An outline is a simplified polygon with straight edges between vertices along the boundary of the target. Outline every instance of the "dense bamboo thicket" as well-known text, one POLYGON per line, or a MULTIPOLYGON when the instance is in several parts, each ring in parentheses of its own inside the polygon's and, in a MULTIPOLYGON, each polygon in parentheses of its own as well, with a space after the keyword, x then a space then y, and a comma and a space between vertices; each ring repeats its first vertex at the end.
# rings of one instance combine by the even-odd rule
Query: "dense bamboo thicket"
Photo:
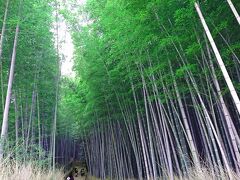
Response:
POLYGON ((68 4, 67 8, 62 11, 70 26, 75 47, 75 60, 76 80, 65 79, 61 102, 62 114, 62 120, 69 119, 76 123, 74 132, 84 138, 86 160, 91 174, 102 179, 125 179, 134 177, 140 179, 156 179, 160 177, 172 179, 177 175, 181 178, 190 176, 193 168, 199 173, 204 172, 203 167, 209 168, 209 172, 218 180, 226 176, 233 179, 232 170, 240 176, 240 141, 239 137, 240 117, 240 103, 239 99, 240 83, 240 34, 239 17, 240 5, 239 1, 193 1, 159 0, 141 1, 109 0, 88 0, 84 6, 79 7, 77 1, 68 4))
POLYGON ((52 151, 51 142, 53 122, 53 108, 55 105, 56 80, 58 76, 57 72, 58 68, 57 64, 58 60, 56 52, 56 48, 54 48, 54 39, 53 12, 55 7, 53 2, 46 0, 40 2, 20 0, 15 1, 9 0, 0 0, 0 13, 1 17, 0 24, 1 29, 0 40, 0 78, 1 90, 0 117, 3 119, 2 123, 0 151, 1 163, 5 161, 9 156, 20 162, 34 161, 38 160, 41 165, 46 164, 51 164, 51 160, 47 161, 52 151))
MULTIPOLYGON (((86 161, 89 177, 104 179, 196 179, 210 178, 215 179, 238 179, 240 175, 240 53, 240 2, 236 0, 221 1, 217 0, 90 0, 83 1, 47 0, 36 1, 28 0, 0 0, 0 109, 1 125, 0 158, 2 167, 8 169, 8 164, 14 162, 14 177, 24 170, 28 171, 29 178, 43 178, 43 173, 53 169, 45 178, 59 177, 56 167, 63 166, 74 160, 86 161), (74 46, 74 77, 65 77, 61 75, 62 63, 67 59, 63 51, 63 44, 66 43, 67 31, 70 32, 74 46), (63 24, 68 25, 64 31, 63 24)), ((9 176, 0 171, 0 176, 9 176)))

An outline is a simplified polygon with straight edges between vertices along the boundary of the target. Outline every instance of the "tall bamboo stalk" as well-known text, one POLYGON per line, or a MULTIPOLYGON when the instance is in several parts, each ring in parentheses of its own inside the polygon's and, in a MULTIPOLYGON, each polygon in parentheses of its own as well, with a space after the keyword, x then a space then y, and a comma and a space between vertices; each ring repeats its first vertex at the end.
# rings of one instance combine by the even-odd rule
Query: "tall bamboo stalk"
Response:
POLYGON ((19 30, 19 22, 17 23, 14 41, 13 51, 12 55, 10 71, 8 85, 7 94, 6 98, 4 111, 3 118, 1 134, 0 154, 0 161, 3 157, 3 151, 5 138, 7 137, 8 123, 8 116, 10 104, 12 88, 14 73, 16 57, 17 46, 19 30))
POLYGON ((1 32, 0 43, 0 63, 1 79, 1 88, 2 108, 4 113, 4 94, 3 79, 3 70, 2 66, 3 66, 2 60, 2 56, 3 44, 5 35, 6 25, 7 18, 8 12, 9 0, 6 1, 6 6, 4 16, 2 28, 1 32))
POLYGON ((236 18, 236 21, 237 19, 239 26, 240 24, 240 17, 236 9, 231 0, 227 0, 228 3, 233 13, 236 18))

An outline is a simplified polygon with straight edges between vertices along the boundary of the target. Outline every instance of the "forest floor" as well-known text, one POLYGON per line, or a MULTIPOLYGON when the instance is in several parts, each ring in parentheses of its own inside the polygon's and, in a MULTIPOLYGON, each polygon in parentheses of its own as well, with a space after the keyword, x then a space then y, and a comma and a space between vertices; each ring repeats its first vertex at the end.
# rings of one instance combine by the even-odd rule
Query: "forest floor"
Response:
POLYGON ((54 174, 52 170, 43 170, 34 166, 31 164, 24 165, 18 164, 20 165, 12 164, 8 164, 4 165, 0 164, 0 180, 49 180, 56 179, 61 180, 64 176, 63 172, 59 170, 55 170, 54 174))
MULTIPOLYGON (((225 172, 220 173, 222 174, 212 173, 209 169, 203 168, 200 171, 196 170, 193 169, 189 174, 189 177, 184 177, 174 176, 173 179, 176 180, 220 180, 230 180, 228 179, 236 180, 240 180, 240 178, 236 173, 232 172, 229 174, 231 174, 231 178, 229 178, 229 175, 225 172)), ((102 179, 91 176, 86 177, 77 179, 75 177, 74 180, 100 180, 102 179)), ((166 179, 170 179, 172 178, 167 178, 166 176, 164 177, 160 177, 157 179, 151 178, 151 180, 159 180, 166 179)), ((130 179, 123 179, 126 180, 138 180, 136 179, 132 178, 130 179)), ((105 179, 108 180, 115 180, 115 179, 107 178, 105 179)))
MULTIPOLYGON (((31 180, 29 179, 38 180, 50 180, 54 179, 59 180, 66 180, 66 178, 62 178, 65 176, 61 170, 53 172, 51 170, 47 171, 46 170, 44 171, 35 167, 30 164, 24 166, 20 165, 16 167, 16 165, 9 164, 5 166, 0 166, 0 180, 31 180)), ((221 174, 223 175, 217 174, 212 174, 208 169, 204 168, 202 168, 201 173, 199 171, 193 170, 189 173, 189 177, 184 177, 180 178, 176 176, 174 176, 174 180, 178 180, 182 179, 183 180, 215 180, 217 179, 226 180, 230 179, 226 173, 221 174)), ((73 180, 100 180, 102 179, 98 178, 91 176, 80 176, 80 174, 78 174, 78 176, 73 178, 75 179, 73 180)), ((235 180, 239 180, 240 178, 233 171, 232 173, 232 179, 235 180)), ((78 173, 80 169, 84 167, 77 167, 78 171, 78 173)), ((161 177, 157 180, 166 179, 166 177, 161 179, 161 177)), ((126 179, 129 180, 138 180, 136 179, 130 178, 132 179, 126 179)), ((105 179, 108 180, 112 180, 109 178, 105 179)), ((73 167, 76 168, 76 166, 73 167)))

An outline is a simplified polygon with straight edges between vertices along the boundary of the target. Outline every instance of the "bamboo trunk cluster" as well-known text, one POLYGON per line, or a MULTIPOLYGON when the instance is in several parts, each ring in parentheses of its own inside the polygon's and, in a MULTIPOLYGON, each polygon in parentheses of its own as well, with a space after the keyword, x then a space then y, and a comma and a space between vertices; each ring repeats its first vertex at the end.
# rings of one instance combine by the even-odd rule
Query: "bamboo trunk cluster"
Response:
MULTIPOLYGON (((181 43, 173 40, 170 41, 173 48, 177 53, 176 62, 171 61, 171 51, 166 48, 168 56, 168 67, 170 74, 167 81, 162 72, 156 71, 148 73, 148 68, 154 68, 153 59, 149 54, 148 50, 145 51, 146 59, 145 63, 135 60, 133 66, 127 66, 126 71, 130 74, 133 70, 136 76, 130 76, 128 80, 132 95, 132 102, 126 100, 127 98, 116 89, 112 89, 117 100, 117 107, 120 109, 121 119, 116 119, 113 115, 116 111, 111 104, 112 102, 105 97, 106 108, 108 112, 107 118, 105 124, 101 123, 101 117, 95 112, 94 117, 97 121, 91 134, 86 140, 86 144, 85 148, 87 163, 89 167, 89 173, 103 179, 107 177, 111 179, 124 179, 136 177, 139 179, 156 179, 160 177, 174 179, 174 174, 181 178, 190 177, 191 172, 190 168, 197 169, 199 174, 204 173, 201 169, 204 163, 210 168, 209 171, 212 175, 218 174, 223 177, 227 177, 233 180, 233 169, 239 176, 240 160, 240 155, 239 150, 240 146, 239 133, 237 130, 235 120, 240 116, 240 103, 238 95, 218 49, 200 9, 198 3, 195 3, 196 14, 198 14, 205 33, 200 37, 197 36, 199 47, 201 44, 201 58, 195 57, 197 62, 203 73, 203 77, 199 80, 188 67, 189 62, 181 43), (216 69, 213 56, 215 57, 227 86, 231 96, 231 102, 234 106, 234 110, 230 110, 229 104, 225 99, 221 92, 221 86, 216 74, 216 69), (184 69, 183 79, 186 83, 189 94, 185 95, 180 92, 179 83, 173 68, 173 63, 177 62, 178 66, 184 69)), ((160 19, 155 12, 156 19, 159 21, 160 29, 170 36, 165 26, 161 24, 160 19)), ((104 66, 107 76, 111 77, 106 62, 104 66)), ((113 83, 109 77, 109 84, 113 83)), ((234 9, 232 4, 229 6, 234 9)))

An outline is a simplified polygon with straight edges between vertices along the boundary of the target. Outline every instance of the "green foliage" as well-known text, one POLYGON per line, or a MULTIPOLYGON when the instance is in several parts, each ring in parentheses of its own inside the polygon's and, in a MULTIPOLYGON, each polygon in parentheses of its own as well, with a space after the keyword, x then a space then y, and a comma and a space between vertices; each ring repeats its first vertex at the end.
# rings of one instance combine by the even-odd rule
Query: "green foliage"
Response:
MULTIPOLYGON (((56 51, 54 45, 54 36, 52 32, 53 20, 53 7, 50 0, 33 1, 29 0, 25 0, 20 3, 20 0, 14 1, 9 0, 9 4, 5 35, 3 43, 3 54, 1 59, 3 66, 2 74, 3 78, 2 82, 3 84, 0 98, 1 102, 5 101, 6 95, 9 72, 16 26, 18 22, 20 28, 17 47, 16 60, 12 93, 9 116, 8 137, 10 142, 16 142, 16 133, 18 133, 19 139, 22 138, 26 139, 29 130, 29 147, 26 151, 31 150, 31 153, 27 156, 26 152, 23 152, 26 145, 23 144, 20 151, 22 155, 26 154, 25 160, 32 158, 38 159, 38 144, 39 136, 37 139, 39 127, 41 130, 43 140, 45 137, 49 138, 52 129, 53 109, 55 103, 56 81, 58 68, 56 51), (16 119, 18 123, 18 128, 16 127, 16 119), (30 123, 30 129, 28 128, 30 123)), ((3 13, 5 10, 5 1, 1 0, 0 3, 0 28, 2 28, 3 13)), ((2 103, 0 103, 0 117, 2 120, 3 108, 2 103)), ((12 143, 9 147, 14 147, 16 143, 12 143)), ((46 161, 46 155, 43 155, 42 159, 46 161)))
MULTIPOLYGON (((103 1, 91 0, 87 0, 85 7, 77 7, 73 10, 65 9, 62 12, 69 23, 75 47, 74 58, 77 77, 77 81, 67 80, 79 91, 74 91, 68 86, 63 88, 72 95, 62 95, 61 104, 65 115, 73 109, 71 120, 78 124, 76 133, 80 133, 90 131, 98 121, 105 122, 109 120, 114 121, 120 121, 123 119, 121 111, 121 105, 126 104, 130 104, 133 108, 134 106, 132 85, 139 101, 139 108, 144 111, 143 98, 143 77, 150 93, 148 98, 152 103, 157 99, 164 103, 170 98, 176 98, 173 83, 175 78, 178 85, 180 93, 187 97, 189 94, 189 88, 186 81, 187 72, 191 72, 198 82, 204 82, 205 76, 210 74, 210 70, 206 68, 201 60, 203 56, 207 57, 206 48, 206 43, 203 29, 194 7, 194 0, 178 1, 172 0, 129 1, 123 0, 103 1), (167 86, 172 95, 168 96, 164 95, 163 85, 167 86), (160 93, 159 96, 153 94, 153 86, 156 85, 160 93), (86 17, 84 22, 78 21, 81 16, 86 17), (168 63, 171 63, 171 71, 168 63)), ((240 37, 235 28, 236 24, 227 3, 215 1, 199 1, 201 8, 217 43, 221 44, 219 47, 226 57, 226 65, 230 62, 231 56, 233 52, 239 54, 238 47, 240 37), (223 43, 220 33, 225 37, 229 35, 234 34, 235 39, 228 40, 229 44, 223 43)), ((233 69, 234 65, 230 63, 227 68, 233 69)), ((218 78, 221 79, 222 75, 217 71, 219 74, 218 78)), ((240 4, 235 2, 237 8, 240 4)), ((203 89, 203 85, 198 87, 203 89)), ((75 4, 75 2, 69 4, 75 4)))

